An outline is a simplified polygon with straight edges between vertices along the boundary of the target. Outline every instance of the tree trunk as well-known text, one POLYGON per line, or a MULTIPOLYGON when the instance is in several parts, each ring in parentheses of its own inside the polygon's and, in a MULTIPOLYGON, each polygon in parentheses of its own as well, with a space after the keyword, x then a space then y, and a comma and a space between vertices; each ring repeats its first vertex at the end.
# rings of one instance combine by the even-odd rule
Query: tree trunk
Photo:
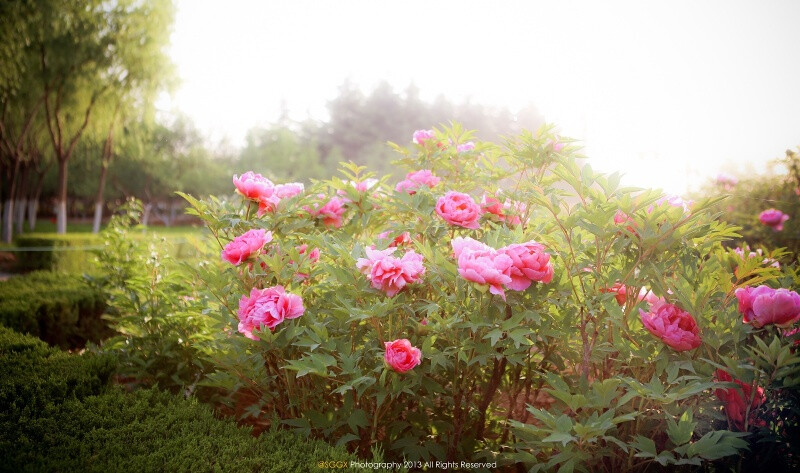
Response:
POLYGON ((13 222, 14 210, 14 201, 10 196, 7 197, 3 206, 3 210, 2 233, 4 243, 11 243, 12 239, 13 222))
POLYGON ((98 190, 95 201, 95 207, 93 227, 92 232, 96 234, 99 232, 102 219, 104 203, 104 190, 106 182, 107 168, 107 163, 103 163, 101 169, 100 178, 98 186, 98 190))
POLYGON ((18 199, 15 204, 16 220, 16 231, 18 234, 23 232, 23 228, 25 217, 26 210, 27 206, 27 200, 23 194, 22 198, 18 199))
POLYGON ((28 225, 29 231, 34 231, 36 223, 39 203, 38 196, 38 192, 36 197, 28 200, 28 225))
POLYGON ((56 201, 57 221, 57 233, 61 234, 65 234, 67 230, 67 160, 63 159, 58 161, 58 188, 56 201))
POLYGON ((152 203, 148 203, 144 206, 142 220, 142 226, 147 227, 149 219, 153 205, 152 203))

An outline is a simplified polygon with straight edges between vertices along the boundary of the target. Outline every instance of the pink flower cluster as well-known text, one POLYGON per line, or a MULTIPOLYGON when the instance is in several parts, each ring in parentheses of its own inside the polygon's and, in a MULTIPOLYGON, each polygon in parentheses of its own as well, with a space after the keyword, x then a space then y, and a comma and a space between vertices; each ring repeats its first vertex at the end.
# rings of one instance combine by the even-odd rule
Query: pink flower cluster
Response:
POLYGON ((738 302, 738 310, 743 316, 743 322, 752 324, 756 328, 771 324, 785 328, 800 320, 800 297, 797 293, 783 288, 775 289, 762 285, 755 288, 751 287, 739 288, 735 292, 738 302))
POLYGON ((385 354, 384 358, 387 365, 397 372, 404 373, 412 369, 420 364, 422 356, 420 349, 413 347, 408 339, 400 339, 390 342, 384 342, 385 348, 385 354))
POLYGON ((747 413, 747 404, 750 403, 750 418, 748 424, 752 426, 765 425, 764 421, 757 419, 756 412, 759 406, 764 403, 766 399, 763 388, 757 386, 755 394, 752 391, 752 386, 737 379, 733 379, 730 374, 720 369, 716 369, 715 376, 719 382, 732 382, 737 384, 742 389, 730 388, 725 389, 721 388, 715 390, 715 394, 723 403, 726 414, 732 423, 740 430, 744 430, 745 426, 745 420, 747 413), (752 402, 749 401, 752 395, 752 402))
POLYGON ((676 351, 687 351, 698 347, 701 343, 699 328, 694 318, 687 312, 674 305, 658 300, 650 306, 650 312, 640 309, 641 320, 647 330, 676 351))
POLYGON ((458 153, 462 153, 472 151, 474 150, 475 146, 474 142, 470 141, 467 142, 462 144, 457 145, 456 148, 458 153))
POLYGON ((432 188, 438 184, 442 180, 438 177, 436 177, 430 170, 425 169, 408 173, 403 181, 398 183, 394 189, 398 192, 405 192, 412 195, 416 193, 416 190, 423 186, 427 186, 432 188))
MULTIPOLYGON (((601 293, 613 293, 618 304, 618 305, 622 306, 626 304, 628 292, 632 289, 630 287, 618 282, 607 288, 601 289, 601 293)), ((637 302, 647 301, 651 305, 659 301, 659 298, 653 294, 653 292, 644 287, 639 292, 637 298, 637 302)))
MULTIPOLYGON (((764 252, 759 247, 756 251, 752 251, 748 245, 745 245, 745 247, 738 247, 733 250, 743 260, 762 257, 764 252)), ((771 266, 776 268, 780 268, 780 263, 772 258, 764 258, 762 261, 763 264, 771 266)))
POLYGON ((534 282, 548 283, 552 281, 554 272, 549 254, 545 252, 544 246, 534 241, 521 244, 512 244, 497 250, 471 238, 456 237, 451 243, 458 266, 458 273, 466 280, 480 284, 488 285, 491 293, 506 298, 504 289, 522 291, 526 289, 534 282))
POLYGON ((480 226, 479 221, 482 214, 481 208, 469 195, 454 191, 449 191, 442 197, 438 199, 435 208, 436 213, 448 223, 459 226, 472 229, 478 229, 480 226))
POLYGON ((424 258, 411 249, 400 258, 393 256, 397 248, 391 247, 384 250, 377 250, 370 248, 365 249, 367 257, 358 259, 356 265, 360 272, 370 279, 372 287, 385 292, 387 296, 392 297, 399 292, 407 285, 419 281, 425 272, 425 268, 422 262, 424 258))
MULTIPOLYGON (((342 218, 345 210, 346 199, 335 196, 329 199, 325 204, 321 206, 317 203, 313 204, 313 207, 305 206, 304 209, 311 215, 323 220, 323 225, 330 226, 337 228, 341 227, 343 222, 342 218)), ((325 194, 319 194, 318 197, 325 198, 325 194)))
POLYGON ((716 177, 716 183, 721 186, 728 191, 732 190, 738 183, 738 179, 731 175, 724 173, 719 173, 716 177))
POLYGON ((485 213, 492 214, 497 221, 504 222, 511 226, 516 226, 521 224, 521 220, 520 215, 525 212, 525 207, 524 203, 513 201, 506 199, 502 204, 498 198, 484 194, 481 201, 481 210, 485 213))
POLYGON ((229 262, 234 265, 239 265, 250 258, 258 255, 264 246, 272 240, 272 233, 262 229, 252 229, 235 238, 225 246, 221 254, 222 259, 229 262))
POLYGON ((249 296, 242 296, 239 302, 239 308, 237 314, 239 319, 238 330, 247 337, 256 340, 260 340, 253 332, 257 329, 261 330, 266 327, 272 330, 285 319, 292 319, 300 317, 305 311, 301 296, 285 292, 284 286, 278 286, 262 289, 253 288, 249 296))
POLYGON ((418 145, 423 145, 426 141, 435 137, 435 132, 432 130, 417 130, 413 133, 412 138, 413 142, 418 145))
POLYGON ((759 215, 759 219, 762 224, 771 228, 775 231, 779 231, 783 230, 783 225, 790 217, 779 210, 775 209, 769 209, 764 211, 759 215))
POLYGON ((304 185, 300 183, 291 183, 276 185, 270 180, 260 174, 249 171, 240 176, 233 175, 233 183, 236 188, 237 192, 247 199, 258 202, 259 206, 258 215, 261 216, 268 212, 274 211, 278 204, 283 199, 289 198, 304 192, 304 185))

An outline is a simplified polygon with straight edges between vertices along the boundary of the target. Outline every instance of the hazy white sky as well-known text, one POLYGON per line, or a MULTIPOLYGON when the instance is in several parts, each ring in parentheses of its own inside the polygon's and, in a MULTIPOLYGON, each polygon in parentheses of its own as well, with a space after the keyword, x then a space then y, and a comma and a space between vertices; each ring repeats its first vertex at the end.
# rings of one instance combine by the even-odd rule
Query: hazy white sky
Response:
MULTIPOLYGON (((347 78, 369 90, 381 79, 388 79, 400 91, 413 81, 430 100, 441 92, 451 99, 509 106, 512 111, 532 101, 549 121, 561 126, 563 133, 583 140, 594 168, 626 173, 623 182, 681 193, 720 171, 739 173, 752 172, 800 143, 800 42, 797 38, 800 1, 496 1, 311 1, 179 0, 171 51, 183 83, 165 107, 186 112, 213 141, 227 136, 233 144, 241 144, 247 129, 275 121, 284 102, 295 119, 324 118, 326 103, 337 95, 338 86, 347 78)), ((420 122, 419 129, 435 125, 420 122)))

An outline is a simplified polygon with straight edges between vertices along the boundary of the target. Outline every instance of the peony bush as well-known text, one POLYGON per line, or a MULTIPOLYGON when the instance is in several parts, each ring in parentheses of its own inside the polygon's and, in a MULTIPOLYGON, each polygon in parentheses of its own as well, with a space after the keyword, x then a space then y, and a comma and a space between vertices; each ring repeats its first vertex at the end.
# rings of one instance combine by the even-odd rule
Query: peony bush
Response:
POLYGON ((793 343, 797 336, 784 334, 800 317, 794 269, 764 264, 763 256, 726 249, 722 244, 736 237, 736 228, 718 221, 713 211, 719 198, 690 202, 657 191, 620 187, 620 175, 595 173, 573 141, 555 135, 550 127, 512 137, 501 145, 476 141, 472 134, 456 127, 414 132, 408 148, 390 143, 407 173, 398 183, 349 163, 342 166, 342 175, 306 188, 296 183, 275 183, 252 170, 234 178, 235 196, 200 201, 184 194, 194 213, 206 223, 217 249, 216 263, 194 268, 207 293, 205 315, 212 326, 212 338, 201 347, 214 369, 204 383, 219 389, 225 401, 249 421, 283 425, 365 454, 381 448, 388 460, 496 462, 499 467, 521 464, 532 470, 643 471, 654 465, 669 467, 717 462, 774 461, 797 465, 796 446, 789 440, 798 429, 795 405, 800 366, 793 343))

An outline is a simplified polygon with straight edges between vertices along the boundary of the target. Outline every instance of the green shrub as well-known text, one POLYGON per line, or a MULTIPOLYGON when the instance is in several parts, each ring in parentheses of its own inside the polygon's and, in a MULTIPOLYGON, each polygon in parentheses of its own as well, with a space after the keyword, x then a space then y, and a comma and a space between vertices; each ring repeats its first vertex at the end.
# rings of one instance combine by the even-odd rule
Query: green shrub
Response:
POLYGON ((59 234, 33 233, 18 236, 15 241, 18 248, 36 249, 38 250, 18 251, 18 266, 21 271, 49 270, 73 273, 80 273, 94 270, 94 258, 91 252, 91 248, 100 246, 102 242, 97 235, 84 233, 74 234, 59 234), (55 251, 38 251, 40 249, 54 247, 55 251))
POLYGON ((48 405, 57 404, 69 399, 78 399, 103 392, 116 368, 116 361, 112 356, 72 355, 50 347, 30 336, 17 333, 5 327, 0 327, 0 413, 0 424, 15 424, 21 418, 37 413, 48 405))
POLYGON ((48 407, 41 417, 11 426, 17 441, 3 444, 4 468, 8 471, 217 471, 304 472, 314 470, 318 461, 339 461, 347 463, 355 459, 344 450, 335 448, 320 441, 301 441, 289 432, 266 432, 257 438, 252 436, 249 428, 238 428, 234 421, 216 419, 210 408, 195 401, 186 401, 162 391, 144 390, 129 393, 116 390, 108 394, 48 407))
POLYGON ((114 359, 107 356, 71 355, 49 347, 34 338, 0 327, 0 443, 1 471, 275 471, 286 472, 315 470, 318 462, 324 461, 347 465, 355 459, 342 448, 336 448, 320 441, 301 441, 289 432, 266 432, 256 439, 249 428, 238 428, 234 421, 217 419, 210 408, 193 400, 187 401, 163 391, 145 390, 128 393, 119 388, 107 392, 108 381, 115 368, 114 359))
POLYGON ((18 331, 36 336, 50 344, 65 348, 83 347, 87 341, 97 342, 110 335, 111 331, 101 317, 105 309, 105 303, 103 295, 77 276, 43 271, 39 271, 16 277, 0 283, 0 324, 18 331))

